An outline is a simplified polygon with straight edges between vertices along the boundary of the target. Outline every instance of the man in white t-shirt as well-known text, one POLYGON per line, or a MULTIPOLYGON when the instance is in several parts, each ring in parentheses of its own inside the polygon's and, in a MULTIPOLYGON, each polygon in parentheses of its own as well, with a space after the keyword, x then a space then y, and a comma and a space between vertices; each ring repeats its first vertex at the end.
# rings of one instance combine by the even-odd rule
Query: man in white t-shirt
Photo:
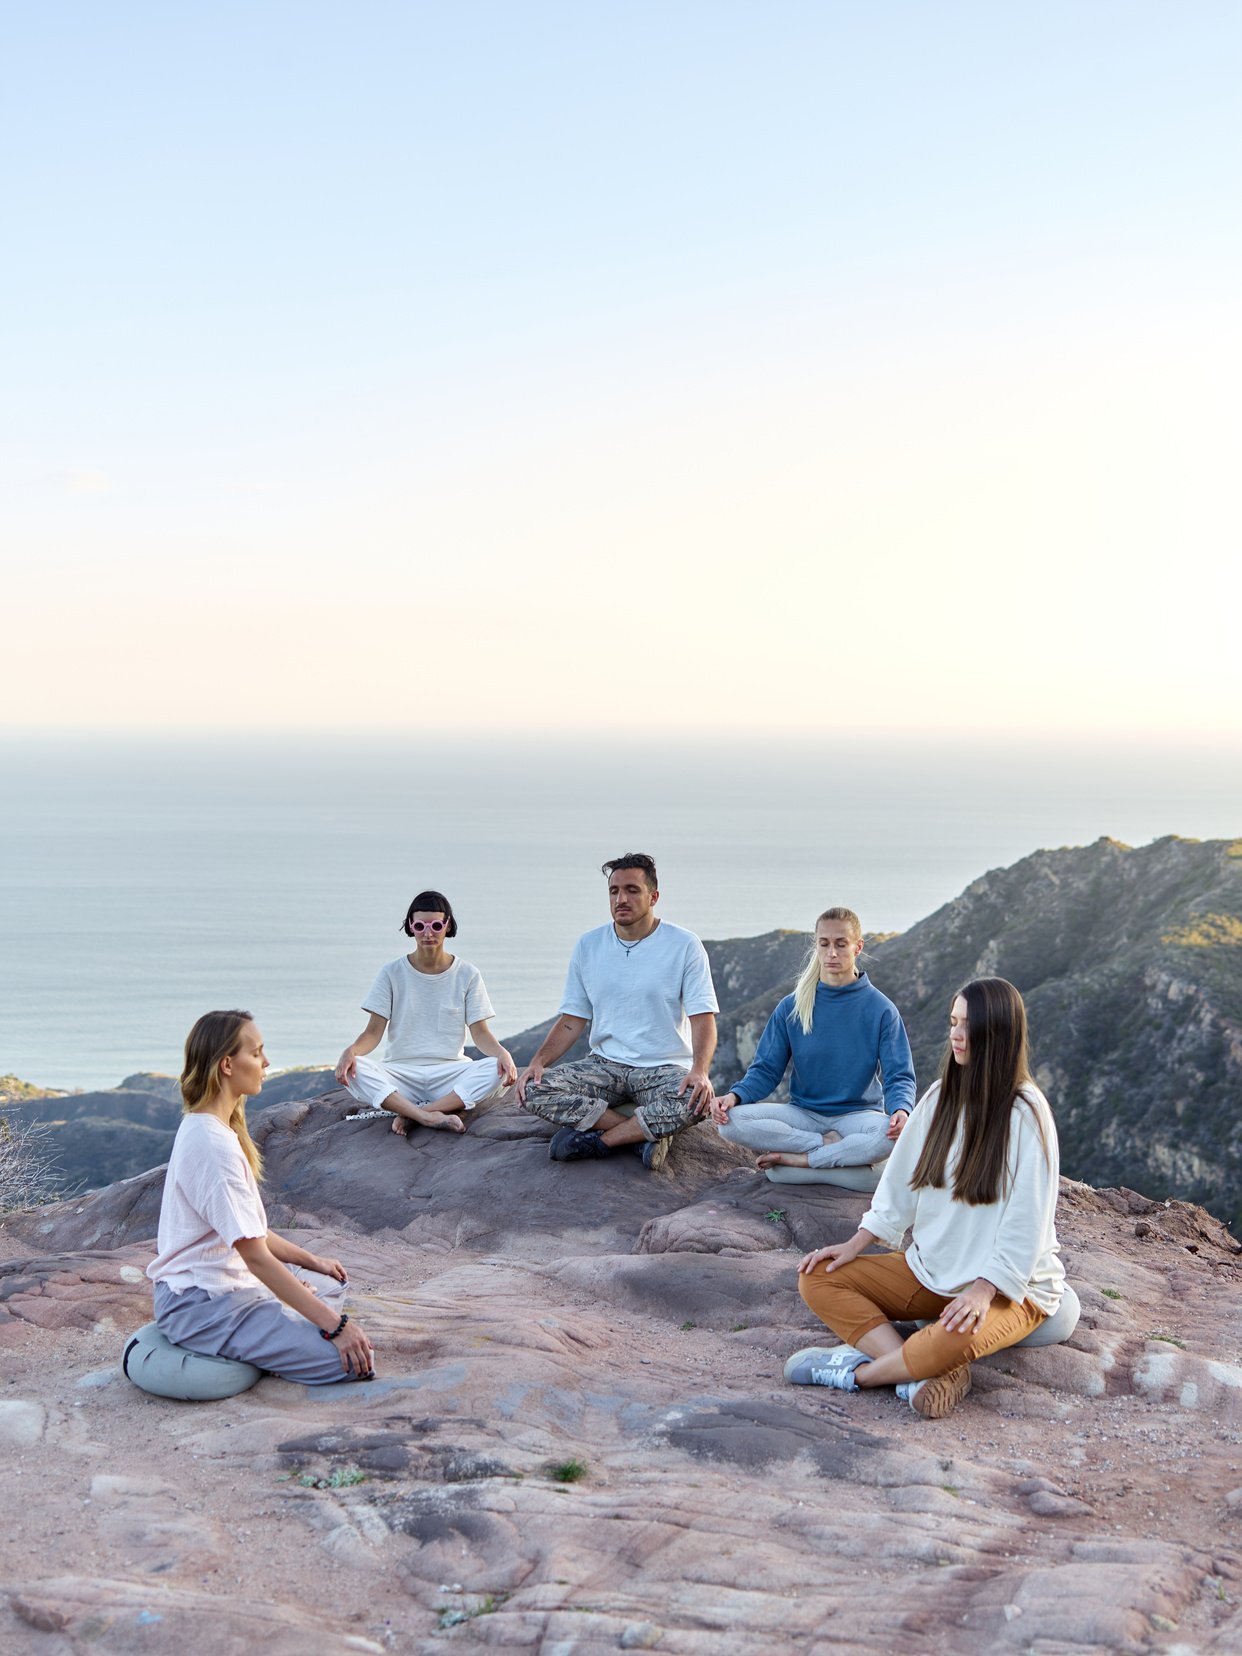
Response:
POLYGON ((550 1147, 551 1160, 601 1158, 629 1145, 638 1150, 647 1169, 656 1170, 665 1160, 672 1136, 702 1118, 714 1094, 708 1072, 715 1048, 717 1003, 706 951, 695 934, 658 918, 654 911, 659 896, 655 863, 647 854, 631 853, 605 863, 612 922, 579 937, 571 958, 561 1010, 552 1028, 518 1079, 519 1106, 558 1125, 550 1147), (561 1065, 555 1064, 590 1023, 590 1057, 561 1065))

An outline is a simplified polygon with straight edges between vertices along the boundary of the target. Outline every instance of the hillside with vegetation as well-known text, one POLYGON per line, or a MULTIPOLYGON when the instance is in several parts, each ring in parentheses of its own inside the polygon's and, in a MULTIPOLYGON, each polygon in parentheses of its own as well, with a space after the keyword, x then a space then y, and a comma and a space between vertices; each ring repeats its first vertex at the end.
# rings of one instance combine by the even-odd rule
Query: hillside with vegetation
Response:
POLYGON ((1242 1216, 1242 841, 1194 842, 1170 837, 1134 850, 1107 839, 1082 849, 1042 853, 976 881, 956 901, 877 951, 877 970, 893 984, 907 1017, 920 1070, 929 1077, 943 1036, 944 993, 937 1004, 934 982, 948 993, 954 980, 988 971, 1012 978, 1028 1000, 1037 1073, 1057 1111, 1066 1174, 1096 1185, 1124 1184, 1152 1196, 1193 1199, 1230 1223, 1242 1216))
MULTIPOLYGON (((1229 1224, 1242 1219, 1242 841, 1195 841, 1169 837, 1135 849, 1106 838, 1086 847, 1037 852, 1008 868, 990 871, 909 931, 869 944, 864 959, 874 982, 899 1005, 910 1035, 921 1090, 935 1078, 943 1054, 949 1005, 957 988, 972 977, 1000 975, 1017 984, 1029 1009, 1034 1067, 1057 1115, 1065 1175, 1099 1186, 1124 1185, 1159 1199, 1175 1197, 1198 1202, 1229 1224)), ((791 982, 787 978, 721 1018, 721 1055, 713 1069, 718 1086, 727 1086, 748 1060, 770 1010, 791 982)))

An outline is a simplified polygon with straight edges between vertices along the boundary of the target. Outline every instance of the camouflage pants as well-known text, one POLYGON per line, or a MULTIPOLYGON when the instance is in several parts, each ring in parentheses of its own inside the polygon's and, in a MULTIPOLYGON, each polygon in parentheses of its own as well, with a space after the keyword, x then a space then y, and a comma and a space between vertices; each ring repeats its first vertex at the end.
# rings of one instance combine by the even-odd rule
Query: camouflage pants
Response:
POLYGON ((689 1090, 679 1098, 676 1092, 685 1079, 685 1071, 675 1064, 646 1068, 624 1064, 593 1053, 587 1057, 547 1069, 541 1083, 527 1085, 524 1109, 560 1126, 572 1126, 586 1131, 594 1127, 608 1109, 634 1116, 649 1141, 679 1132, 701 1120, 689 1109, 689 1090))

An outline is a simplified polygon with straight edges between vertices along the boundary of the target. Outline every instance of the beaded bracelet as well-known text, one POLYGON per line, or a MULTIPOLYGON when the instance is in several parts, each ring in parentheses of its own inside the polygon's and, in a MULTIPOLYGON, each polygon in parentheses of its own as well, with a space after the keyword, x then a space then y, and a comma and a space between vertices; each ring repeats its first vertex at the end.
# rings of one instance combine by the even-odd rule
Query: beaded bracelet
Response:
POLYGON ((320 1329, 320 1336, 325 1340, 332 1341, 336 1339, 343 1330, 349 1321, 348 1314, 342 1313, 340 1320, 336 1327, 330 1332, 320 1329))

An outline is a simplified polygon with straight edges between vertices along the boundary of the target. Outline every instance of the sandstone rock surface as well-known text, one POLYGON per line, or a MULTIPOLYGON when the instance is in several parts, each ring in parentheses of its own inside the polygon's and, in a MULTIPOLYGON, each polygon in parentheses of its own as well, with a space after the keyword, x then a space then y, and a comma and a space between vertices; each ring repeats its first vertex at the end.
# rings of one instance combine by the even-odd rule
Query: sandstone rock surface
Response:
POLYGON ((26 1217, 0 1230, 0 1431, 11 1503, 23 1516, 0 1540, 0 1648, 19 1656, 178 1651, 178 1656, 490 1650, 780 1653, 1229 1652, 1242 1648, 1242 1284, 1234 1239, 1200 1210, 1066 1183, 1059 1228, 1085 1315, 1066 1347, 1002 1354, 977 1366, 973 1393, 949 1420, 926 1423, 888 1393, 851 1396, 783 1386, 783 1357, 819 1334, 795 1290, 794 1263, 804 1247, 852 1232, 866 1199, 823 1187, 772 1187, 705 1129, 679 1140, 664 1171, 646 1175, 635 1157, 559 1167, 546 1161, 547 1129, 502 1101, 459 1138, 423 1133, 404 1144, 379 1120, 348 1120, 342 1095, 270 1110, 261 1118, 272 1222, 350 1265, 355 1308, 380 1353, 375 1383, 309 1390, 269 1378, 224 1404, 180 1404, 141 1394, 117 1373, 123 1335, 150 1316, 145 1276, 160 1182, 154 1175, 26 1217))

